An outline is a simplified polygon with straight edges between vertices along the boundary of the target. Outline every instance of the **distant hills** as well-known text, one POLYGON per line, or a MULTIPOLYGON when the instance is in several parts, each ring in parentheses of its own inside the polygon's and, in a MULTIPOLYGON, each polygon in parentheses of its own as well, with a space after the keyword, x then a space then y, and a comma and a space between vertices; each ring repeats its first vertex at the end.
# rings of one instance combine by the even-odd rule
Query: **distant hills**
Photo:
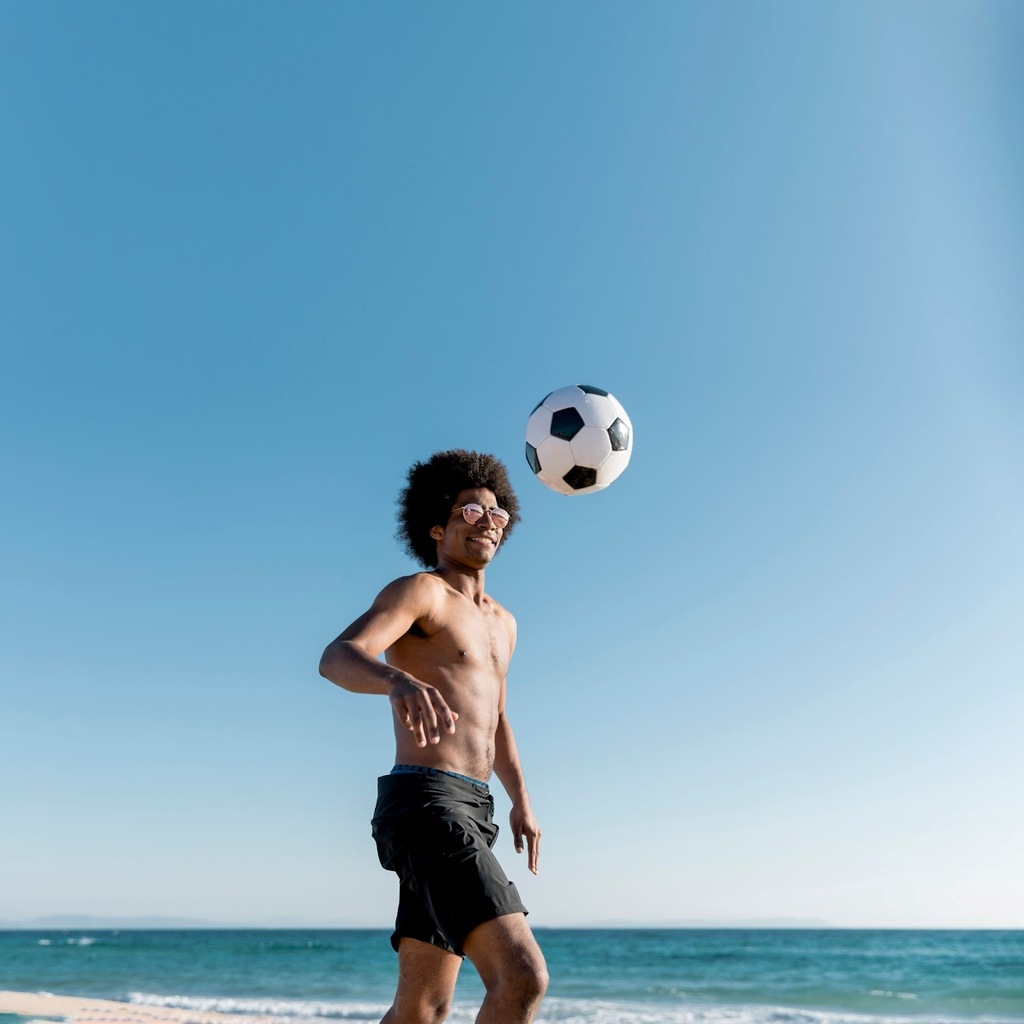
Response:
MULTIPOLYGON (((218 922, 192 918, 161 916, 123 917, 119 916, 63 915, 57 914, 16 921, 0 920, 0 930, 49 930, 188 929, 251 929, 388 928, 385 924, 374 925, 355 920, 343 920, 317 923, 306 920, 280 918, 255 922, 218 922)), ((537 928, 554 927, 650 929, 654 928, 705 929, 741 928, 746 929, 825 929, 834 927, 830 922, 813 918, 767 918, 743 920, 684 919, 659 921, 625 920, 608 920, 567 924, 536 924, 537 928)))
POLYGON ((0 920, 0 929, 9 930, 37 930, 60 929, 80 930, 93 928, 103 930, 126 928, 164 928, 168 929, 211 928, 217 926, 208 921, 186 918, 164 917, 102 917, 86 915, 49 915, 31 919, 14 921, 0 920))
POLYGON ((815 918, 765 918, 761 919, 679 919, 652 921, 621 919, 589 922, 575 925, 567 925, 563 927, 602 928, 657 929, 661 928, 676 929, 803 929, 809 930, 830 929, 837 927, 830 922, 815 918))
POLYGON ((297 919, 276 919, 253 922, 220 922, 200 919, 164 916, 143 916, 137 917, 78 915, 61 915, 57 914, 22 920, 0 920, 0 930, 65 930, 196 929, 269 929, 362 928, 375 927, 358 921, 313 922, 297 919))

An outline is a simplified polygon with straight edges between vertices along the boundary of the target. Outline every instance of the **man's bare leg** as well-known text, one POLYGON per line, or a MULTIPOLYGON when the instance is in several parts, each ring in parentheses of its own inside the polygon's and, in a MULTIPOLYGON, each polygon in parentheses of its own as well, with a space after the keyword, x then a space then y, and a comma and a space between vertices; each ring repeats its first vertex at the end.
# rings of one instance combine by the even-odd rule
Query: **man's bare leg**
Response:
POLYGON ((380 1024, 441 1024, 448 1014, 458 974, 462 961, 460 957, 437 946, 404 936, 399 942, 399 979, 394 1002, 380 1024))
POLYGON ((529 1024, 533 1021, 548 984, 548 975, 543 955, 522 913, 500 916, 473 929, 464 943, 464 950, 478 971, 485 986, 486 994, 477 1018, 477 1024, 529 1024))

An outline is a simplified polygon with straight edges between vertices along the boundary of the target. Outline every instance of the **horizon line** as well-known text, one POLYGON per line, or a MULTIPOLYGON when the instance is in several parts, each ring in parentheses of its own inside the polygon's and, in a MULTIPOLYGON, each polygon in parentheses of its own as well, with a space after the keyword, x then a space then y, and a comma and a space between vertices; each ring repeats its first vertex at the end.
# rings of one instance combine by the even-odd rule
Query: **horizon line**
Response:
MULTIPOLYGON (((137 917, 105 917, 86 915, 61 915, 55 914, 20 920, 0 920, 0 931, 174 931, 389 931, 393 925, 350 921, 346 923, 290 921, 253 923, 223 922, 158 915, 141 915, 137 917)), ((532 926, 534 931, 555 930, 730 930, 939 931, 1022 931, 1023 925, 845 925, 817 919, 781 918, 755 919, 687 919, 648 921, 628 919, 617 919, 570 923, 538 923, 532 926)))

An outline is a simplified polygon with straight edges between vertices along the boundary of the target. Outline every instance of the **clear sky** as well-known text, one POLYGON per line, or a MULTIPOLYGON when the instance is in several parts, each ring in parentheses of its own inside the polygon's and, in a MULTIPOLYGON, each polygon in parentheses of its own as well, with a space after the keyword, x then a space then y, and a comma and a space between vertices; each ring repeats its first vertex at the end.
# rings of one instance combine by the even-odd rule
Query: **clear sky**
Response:
POLYGON ((539 879, 529 877, 504 831, 498 847, 538 924, 815 917, 842 926, 1024 926, 1024 454, 1024 11, 1017 3, 567 3, 7 3, 0 7, 0 822, 0 920, 56 913, 193 916, 216 921, 390 924, 395 894, 368 837, 375 781, 392 759, 387 702, 345 693, 317 677, 319 652, 391 578, 414 570, 393 539, 393 503, 410 462, 453 445, 493 451, 508 463, 526 518, 488 572, 488 587, 520 620, 508 702, 544 836, 539 879), (547 391, 574 382, 610 389, 631 413, 637 441, 630 469, 607 491, 577 499, 553 495, 532 479, 522 453, 526 416, 547 391))

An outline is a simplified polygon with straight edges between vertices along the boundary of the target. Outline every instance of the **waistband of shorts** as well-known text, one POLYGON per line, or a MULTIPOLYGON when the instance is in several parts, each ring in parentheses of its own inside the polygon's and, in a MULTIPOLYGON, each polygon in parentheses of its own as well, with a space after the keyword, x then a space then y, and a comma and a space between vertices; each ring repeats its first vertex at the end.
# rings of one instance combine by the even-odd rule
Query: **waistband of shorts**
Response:
POLYGON ((489 793, 489 786, 487 782, 459 773, 427 766, 400 764, 396 764, 391 770, 390 775, 407 774, 416 774, 434 776, 443 776, 453 778, 474 785, 489 793))

